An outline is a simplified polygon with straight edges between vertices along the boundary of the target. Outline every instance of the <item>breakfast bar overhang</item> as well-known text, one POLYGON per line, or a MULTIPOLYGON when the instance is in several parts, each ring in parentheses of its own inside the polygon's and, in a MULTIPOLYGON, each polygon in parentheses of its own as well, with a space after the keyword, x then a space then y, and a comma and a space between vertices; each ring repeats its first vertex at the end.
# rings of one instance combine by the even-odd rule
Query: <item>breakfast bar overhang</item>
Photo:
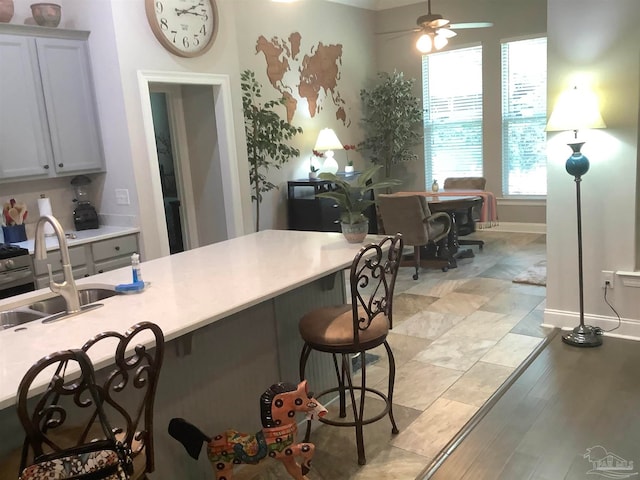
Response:
MULTIPOLYGON (((148 320, 160 326, 165 335, 166 347, 155 404, 155 430, 156 468, 153 479, 212 478, 206 457, 196 463, 185 455, 183 447, 168 436, 167 425, 172 417, 182 417, 193 421, 210 434, 230 428, 250 432, 259 430, 259 397, 268 386, 279 381, 298 382, 298 358, 302 344, 297 329, 298 318, 313 307, 344 302, 345 296, 343 269, 350 265, 361 244, 349 244, 340 233, 268 230, 142 263, 142 276, 149 285, 141 294, 119 295, 101 301, 102 307, 51 323, 30 322, 24 330, 10 329, 0 332, 0 460, 22 444, 23 436, 14 408, 18 384, 29 367, 39 359, 55 351, 80 347, 86 340, 103 331, 112 330, 123 332, 136 323, 148 320)), ((123 268, 78 281, 78 285, 113 285, 130 282, 131 269, 123 268)), ((333 364, 317 361, 307 371, 310 388, 318 392, 327 387, 333 364)), ((46 289, 0 301, 0 309, 5 310, 28 300, 51 294, 46 289)), ((90 355, 97 368, 107 367, 112 352, 97 350, 90 355)), ((17 471, 0 472, 0 478, 15 478, 17 471)), ((376 241, 379 237, 368 237, 365 242, 376 241)))

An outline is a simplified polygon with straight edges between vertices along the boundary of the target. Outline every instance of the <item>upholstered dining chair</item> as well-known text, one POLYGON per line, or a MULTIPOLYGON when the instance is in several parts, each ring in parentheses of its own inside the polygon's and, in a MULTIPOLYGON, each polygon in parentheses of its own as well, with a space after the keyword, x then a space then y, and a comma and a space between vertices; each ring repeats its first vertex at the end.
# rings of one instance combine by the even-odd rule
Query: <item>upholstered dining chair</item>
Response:
MULTIPOLYGON (((448 236, 451 226, 451 220, 448 214, 444 212, 431 213, 426 198, 421 195, 407 195, 379 194, 377 200, 379 210, 385 231, 389 234, 398 232, 402 234, 405 244, 413 247, 413 259, 403 262, 403 265, 411 264, 415 267, 414 280, 419 279, 419 270, 423 263, 421 256, 421 250, 429 245, 434 247, 436 257, 445 253, 439 251, 442 247, 438 243, 448 236)), ((442 257, 442 261, 434 263, 445 271, 448 267, 448 260, 442 257)))
POLYGON ((164 356, 164 335, 159 326, 150 322, 141 322, 132 326, 123 334, 112 331, 100 333, 82 345, 82 350, 90 354, 94 348, 108 348, 113 350, 113 366, 97 372, 99 392, 104 399, 105 410, 116 433, 116 438, 132 450, 134 471, 130 478, 135 479, 147 478, 146 474, 154 472, 154 449, 153 420, 154 403, 158 380, 164 356))
MULTIPOLYGON (((458 237, 460 237, 468 235, 476 231, 476 223, 480 220, 481 204, 466 210, 455 211, 455 218, 458 237)), ((444 190, 485 190, 486 180, 484 177, 449 177, 445 179, 444 186, 444 190)), ((463 239, 459 238, 457 242, 461 245, 477 245, 481 251, 484 245, 484 241, 476 239, 463 239)))
MULTIPOLYGON (((366 462, 363 426, 377 421, 388 415, 394 435, 399 432, 393 416, 393 392, 395 380, 395 359, 386 337, 392 326, 393 294, 403 247, 402 235, 386 236, 379 244, 373 243, 362 247, 351 264, 349 280, 351 294, 349 303, 315 309, 303 316, 299 322, 299 331, 304 342, 300 357, 300 378, 304 380, 307 361, 314 350, 332 355, 338 385, 315 395, 317 399, 329 394, 337 393, 339 405, 339 419, 326 415, 318 420, 329 425, 355 428, 358 463, 363 466, 366 462), (365 352, 383 344, 388 356, 388 388, 386 394, 366 385, 366 369, 365 352), (385 406, 376 415, 369 413, 365 416, 365 406, 367 394, 382 398, 385 406), (360 380, 354 384, 355 377, 352 371, 352 358, 355 354, 360 356, 360 380), (347 401, 350 401, 350 413, 347 417, 347 401)), ((310 430, 308 427, 305 441, 309 441, 310 430)))

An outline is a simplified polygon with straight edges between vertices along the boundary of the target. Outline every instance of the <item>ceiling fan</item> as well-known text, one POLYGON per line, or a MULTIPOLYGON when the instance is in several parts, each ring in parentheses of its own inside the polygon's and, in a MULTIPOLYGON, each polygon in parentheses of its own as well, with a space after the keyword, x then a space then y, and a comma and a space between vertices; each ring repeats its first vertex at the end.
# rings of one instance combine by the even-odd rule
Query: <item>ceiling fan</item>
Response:
POLYGON ((418 26, 416 28, 385 32, 381 32, 384 34, 422 32, 415 45, 421 53, 428 53, 434 49, 439 50, 448 44, 448 39, 457 35, 453 29, 467 29, 492 27, 494 23, 488 22, 452 23, 440 14, 434 14, 431 10, 431 0, 428 0, 428 13, 417 18, 416 22, 418 26))

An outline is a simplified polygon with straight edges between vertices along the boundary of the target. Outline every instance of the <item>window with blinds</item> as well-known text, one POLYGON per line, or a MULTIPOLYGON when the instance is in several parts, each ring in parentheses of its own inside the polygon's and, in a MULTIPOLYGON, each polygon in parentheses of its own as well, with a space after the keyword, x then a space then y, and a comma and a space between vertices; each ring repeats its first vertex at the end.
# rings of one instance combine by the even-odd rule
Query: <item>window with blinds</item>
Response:
POLYGON ((482 83, 482 46, 472 47, 424 55, 422 63, 423 73, 425 176, 426 186, 430 186, 435 178, 442 185, 446 177, 461 176, 483 176, 482 83))
POLYGON ((547 195, 546 164, 546 136, 545 132, 546 116, 547 41, 545 37, 503 42, 501 47, 502 55, 502 92, 503 166, 502 171, 503 179, 503 195, 547 195))

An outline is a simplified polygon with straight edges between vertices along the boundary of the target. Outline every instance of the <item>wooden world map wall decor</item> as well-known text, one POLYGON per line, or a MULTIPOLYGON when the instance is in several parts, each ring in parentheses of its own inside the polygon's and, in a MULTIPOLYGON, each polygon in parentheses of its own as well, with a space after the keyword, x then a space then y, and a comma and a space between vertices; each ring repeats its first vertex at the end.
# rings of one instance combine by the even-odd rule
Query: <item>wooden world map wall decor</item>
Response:
POLYGON ((335 108, 335 117, 348 127, 351 123, 346 110, 346 103, 339 92, 338 84, 341 76, 343 46, 339 44, 333 45, 324 45, 321 41, 313 46, 308 53, 301 57, 301 47, 302 37, 300 33, 294 31, 286 40, 279 37, 274 37, 269 40, 261 35, 256 42, 256 54, 262 53, 265 59, 268 79, 273 88, 286 98, 287 121, 292 122, 298 103, 298 99, 306 99, 311 118, 328 106, 328 99, 335 108))

